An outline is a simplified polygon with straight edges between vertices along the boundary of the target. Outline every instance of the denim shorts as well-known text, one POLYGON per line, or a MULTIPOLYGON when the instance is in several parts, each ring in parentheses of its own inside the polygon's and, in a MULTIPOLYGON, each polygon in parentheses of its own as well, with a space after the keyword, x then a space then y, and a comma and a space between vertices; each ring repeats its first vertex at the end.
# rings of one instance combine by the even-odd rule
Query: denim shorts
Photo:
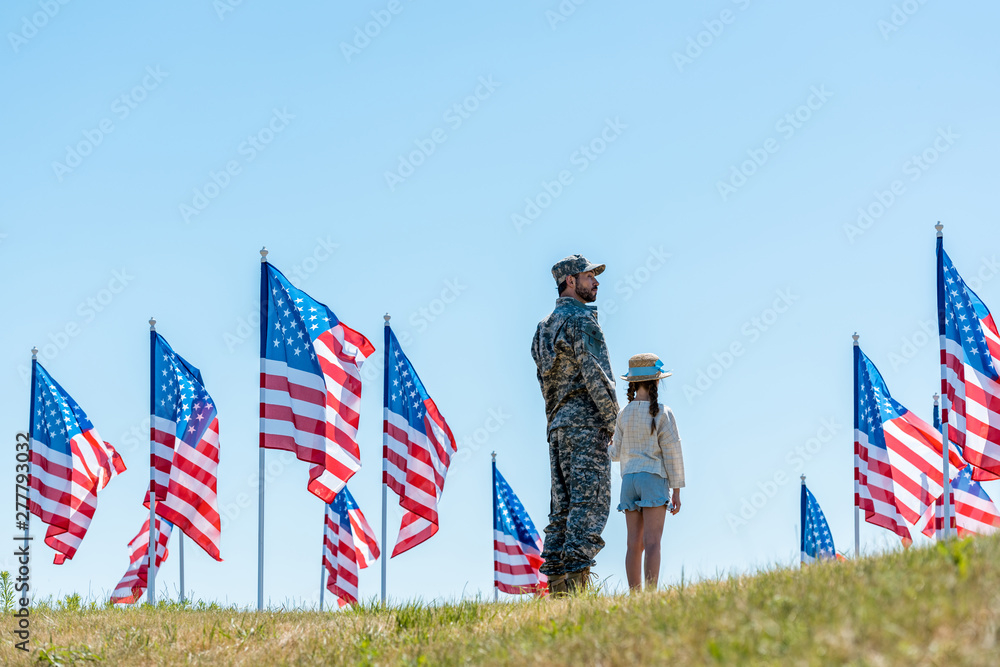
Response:
POLYGON ((618 511, 635 511, 645 507, 657 507, 669 505, 669 491, 668 480, 658 475, 647 472, 639 472, 623 475, 618 511))

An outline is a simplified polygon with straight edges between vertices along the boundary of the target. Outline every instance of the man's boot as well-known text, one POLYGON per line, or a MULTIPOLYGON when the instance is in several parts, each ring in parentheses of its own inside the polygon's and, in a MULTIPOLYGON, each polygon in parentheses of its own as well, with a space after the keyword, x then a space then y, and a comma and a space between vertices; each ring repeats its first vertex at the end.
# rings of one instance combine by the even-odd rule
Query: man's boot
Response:
POLYGON ((590 587, 590 568, 588 567, 576 572, 566 574, 566 592, 569 594, 575 594, 583 592, 590 587))
POLYGON ((548 577, 548 588, 550 596, 557 598, 565 597, 567 593, 567 574, 559 574, 548 577))

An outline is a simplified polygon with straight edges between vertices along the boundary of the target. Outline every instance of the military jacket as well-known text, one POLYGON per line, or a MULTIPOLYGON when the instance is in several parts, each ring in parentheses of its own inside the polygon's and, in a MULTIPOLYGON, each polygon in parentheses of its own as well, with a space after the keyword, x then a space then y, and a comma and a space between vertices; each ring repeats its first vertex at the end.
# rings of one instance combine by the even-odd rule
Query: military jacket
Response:
POLYGON ((608 351, 597 316, 596 308, 583 304, 573 297, 559 297, 553 312, 539 323, 532 344, 532 356, 536 364, 538 381, 544 398, 549 431, 564 426, 586 426, 613 429, 619 409, 608 351))

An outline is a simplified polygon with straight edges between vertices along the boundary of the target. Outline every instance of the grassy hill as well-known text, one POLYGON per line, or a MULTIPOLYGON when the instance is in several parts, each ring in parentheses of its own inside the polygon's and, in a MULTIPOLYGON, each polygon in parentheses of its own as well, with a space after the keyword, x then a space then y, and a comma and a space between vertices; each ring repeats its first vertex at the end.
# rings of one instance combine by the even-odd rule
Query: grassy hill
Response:
POLYGON ((202 606, 119 609, 80 609, 73 599, 35 608, 32 615, 32 654, 14 651, 10 632, 12 618, 7 614, 0 654, 2 664, 222 665, 227 664, 601 664, 608 665, 673 664, 912 665, 995 665, 1000 663, 1000 537, 961 541, 851 562, 818 564, 802 570, 781 570, 633 596, 589 595, 566 600, 531 600, 507 605, 470 601, 446 605, 366 606, 339 612, 251 612, 202 606))

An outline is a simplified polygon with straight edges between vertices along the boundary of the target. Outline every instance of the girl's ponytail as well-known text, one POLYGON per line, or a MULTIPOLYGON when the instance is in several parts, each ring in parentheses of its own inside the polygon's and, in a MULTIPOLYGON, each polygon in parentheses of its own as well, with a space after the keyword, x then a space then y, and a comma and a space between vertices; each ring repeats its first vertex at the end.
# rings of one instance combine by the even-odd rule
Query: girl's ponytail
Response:
POLYGON ((650 406, 649 411, 652 418, 651 425, 651 434, 655 433, 656 429, 656 418, 659 411, 658 398, 658 381, 648 381, 648 391, 650 398, 650 406))
POLYGON ((656 429, 656 417, 659 411, 658 398, 658 381, 654 380, 653 381, 633 382, 629 383, 627 389, 627 399, 630 404, 635 399, 636 389, 638 385, 643 385, 647 389, 650 400, 650 406, 649 411, 652 418, 651 427, 651 434, 655 433, 656 429))

